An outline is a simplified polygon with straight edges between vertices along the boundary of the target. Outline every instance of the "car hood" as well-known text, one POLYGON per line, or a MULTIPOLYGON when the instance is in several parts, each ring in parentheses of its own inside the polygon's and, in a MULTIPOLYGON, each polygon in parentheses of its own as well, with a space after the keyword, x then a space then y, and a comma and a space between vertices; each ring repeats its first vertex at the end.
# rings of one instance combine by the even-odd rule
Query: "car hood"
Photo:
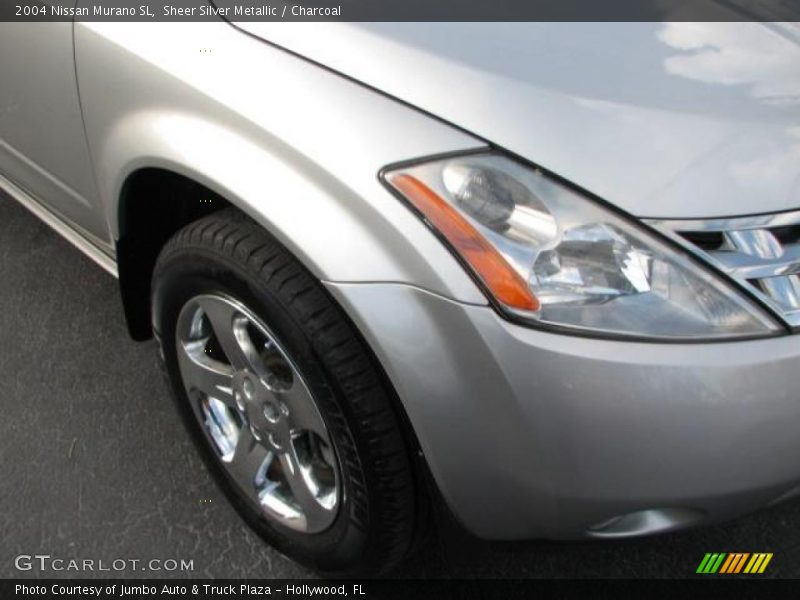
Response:
POLYGON ((249 23, 236 24, 260 37, 426 111, 552 171, 633 214, 652 218, 694 218, 735 216, 800 208, 800 34, 796 25, 745 23, 424 23, 249 23))

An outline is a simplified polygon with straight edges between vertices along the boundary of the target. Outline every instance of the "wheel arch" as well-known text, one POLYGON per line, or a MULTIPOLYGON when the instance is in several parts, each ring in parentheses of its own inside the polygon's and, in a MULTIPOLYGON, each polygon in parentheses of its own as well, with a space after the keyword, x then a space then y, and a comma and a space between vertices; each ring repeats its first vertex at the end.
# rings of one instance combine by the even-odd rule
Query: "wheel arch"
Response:
POLYGON ((436 253, 422 253, 418 239, 408 237, 391 217, 375 206, 375 194, 404 219, 413 219, 412 227, 424 227, 379 185, 376 172, 371 174, 373 192, 368 196, 349 187, 339 176, 300 152, 260 131, 246 135, 237 129, 193 114, 145 111, 123 117, 96 148, 98 178, 109 218, 109 228, 116 243, 121 288, 129 330, 135 339, 149 338, 149 278, 160 247, 178 229, 210 211, 233 205, 265 228, 320 280, 339 281, 399 281, 446 289, 451 270, 456 269, 455 284, 473 300, 482 298, 460 268, 427 231, 421 231, 422 240, 435 243, 436 253), (446 262, 446 270, 431 264, 433 255, 446 262))

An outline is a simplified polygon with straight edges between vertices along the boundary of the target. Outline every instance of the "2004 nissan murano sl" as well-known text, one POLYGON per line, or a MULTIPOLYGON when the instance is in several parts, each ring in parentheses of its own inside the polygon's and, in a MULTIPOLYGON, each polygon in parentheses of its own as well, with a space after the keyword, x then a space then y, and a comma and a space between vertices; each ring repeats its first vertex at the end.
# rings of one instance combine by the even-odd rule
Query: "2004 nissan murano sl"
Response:
POLYGON ((730 518, 793 496, 800 488, 800 35, 797 25, 746 23, 457 24, 219 23, 4 23, 0 33, 0 186, 118 279, 131 336, 158 339, 175 402, 210 471, 246 521, 276 549, 323 572, 384 572, 404 557, 425 528, 429 503, 439 497, 468 532, 490 539, 635 537, 730 518))

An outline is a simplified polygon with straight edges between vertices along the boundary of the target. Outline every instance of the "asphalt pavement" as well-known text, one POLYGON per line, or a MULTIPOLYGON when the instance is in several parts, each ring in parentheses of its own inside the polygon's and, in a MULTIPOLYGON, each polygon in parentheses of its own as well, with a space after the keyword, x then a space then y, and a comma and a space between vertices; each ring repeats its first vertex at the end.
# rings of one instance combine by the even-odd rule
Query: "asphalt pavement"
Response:
MULTIPOLYGON (((127 337, 116 281, 0 191, 0 505, 0 577, 90 577, 95 576, 300 578, 314 575, 278 554, 249 531, 210 479, 182 428, 161 376, 154 342, 136 343, 127 337), (106 567, 126 560, 123 571, 41 571, 34 561, 30 570, 17 570, 30 563, 16 557, 37 554, 66 559, 102 561, 106 567), (192 571, 166 571, 171 561, 192 561, 192 571)), ((764 576, 800 577, 800 501, 794 501, 729 523, 642 540, 583 543, 490 543, 473 540, 450 525, 397 572, 404 577, 485 577, 508 578, 617 577, 691 577, 706 552, 771 552, 775 555, 764 576)))

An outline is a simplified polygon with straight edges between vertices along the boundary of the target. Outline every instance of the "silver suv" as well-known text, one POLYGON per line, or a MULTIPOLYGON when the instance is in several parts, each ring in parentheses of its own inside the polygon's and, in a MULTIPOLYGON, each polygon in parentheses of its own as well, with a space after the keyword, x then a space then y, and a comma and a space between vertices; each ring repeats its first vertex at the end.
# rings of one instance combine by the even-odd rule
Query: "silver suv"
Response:
POLYGON ((800 152, 800 33, 795 25, 746 23, 508 24, 24 23, 0 24, 0 186, 119 280, 127 323, 134 339, 157 338, 176 405, 216 480, 246 521, 277 550, 325 572, 385 571, 406 555, 428 526, 425 515, 439 497, 468 531, 487 539, 614 538, 656 533, 728 518, 789 498, 800 491, 800 152))

